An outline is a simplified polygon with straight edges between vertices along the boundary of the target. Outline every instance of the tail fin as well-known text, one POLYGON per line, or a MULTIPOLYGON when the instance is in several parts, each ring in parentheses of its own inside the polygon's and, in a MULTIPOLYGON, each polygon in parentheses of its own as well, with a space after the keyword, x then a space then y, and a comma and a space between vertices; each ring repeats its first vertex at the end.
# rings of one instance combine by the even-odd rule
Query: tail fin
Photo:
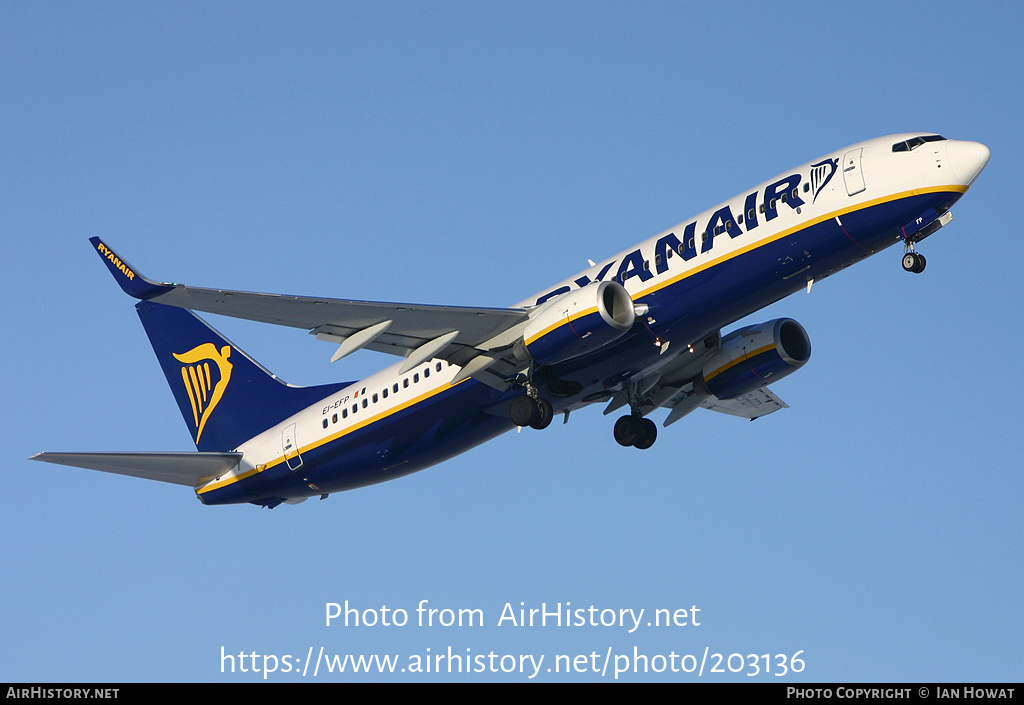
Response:
POLYGON ((138 304, 136 308, 186 423, 199 450, 220 452, 234 450, 247 440, 312 404, 345 387, 348 383, 332 384, 308 387, 296 387, 284 383, 189 310, 146 301, 138 304))

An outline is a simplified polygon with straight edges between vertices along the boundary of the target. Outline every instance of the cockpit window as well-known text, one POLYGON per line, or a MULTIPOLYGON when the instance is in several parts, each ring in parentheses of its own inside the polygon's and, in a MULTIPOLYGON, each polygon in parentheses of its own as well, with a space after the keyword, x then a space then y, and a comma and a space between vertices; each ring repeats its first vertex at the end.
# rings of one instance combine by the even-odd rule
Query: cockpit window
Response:
POLYGON ((925 135, 915 137, 905 141, 897 143, 892 146, 892 151, 896 152, 911 151, 928 142, 941 141, 947 139, 939 135, 925 135))

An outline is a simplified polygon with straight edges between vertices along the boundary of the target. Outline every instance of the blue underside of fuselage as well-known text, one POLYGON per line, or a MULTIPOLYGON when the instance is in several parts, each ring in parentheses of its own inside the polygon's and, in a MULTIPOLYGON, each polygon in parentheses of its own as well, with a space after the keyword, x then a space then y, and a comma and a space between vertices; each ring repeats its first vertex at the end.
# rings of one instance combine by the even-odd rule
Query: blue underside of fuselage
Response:
MULTIPOLYGON (((940 192, 907 197, 841 215, 841 225, 834 217, 727 260, 636 300, 650 305, 649 316, 656 320, 650 327, 637 323, 629 333, 598 351, 549 368, 556 379, 580 384, 582 388, 570 397, 548 396, 557 412, 596 392, 614 390, 659 361, 660 349, 652 343, 655 337, 683 345, 700 339, 806 286, 807 279, 822 279, 898 242, 897 228, 929 209, 946 210, 962 195, 957 192, 940 192)), ((272 506, 286 499, 320 495, 378 483, 415 472, 455 456, 514 427, 506 412, 508 401, 524 392, 517 388, 504 393, 471 379, 321 446, 301 453, 302 465, 293 470, 283 463, 256 475, 200 495, 205 504, 252 502, 272 506)), ((669 272, 684 261, 678 256, 669 259, 669 272)))

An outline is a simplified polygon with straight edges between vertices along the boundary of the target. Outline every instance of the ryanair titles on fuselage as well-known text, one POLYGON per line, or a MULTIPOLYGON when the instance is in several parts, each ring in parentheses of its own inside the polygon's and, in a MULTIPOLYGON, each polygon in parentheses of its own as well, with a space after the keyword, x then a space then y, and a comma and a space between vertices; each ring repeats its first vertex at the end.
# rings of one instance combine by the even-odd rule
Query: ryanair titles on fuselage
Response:
MULTIPOLYGON (((737 219, 728 203, 711 214, 698 237, 697 232, 698 219, 683 226, 681 237, 674 230, 657 239, 654 246, 654 274, 646 264, 642 248, 637 248, 619 260, 612 260, 602 265, 593 281, 587 274, 573 280, 573 284, 581 288, 595 281, 602 281, 615 269, 613 279, 623 284, 632 277, 638 277, 643 283, 667 271, 669 267, 668 261, 674 251, 686 261, 698 256, 697 242, 701 242, 699 251, 702 255, 712 250, 716 236, 727 233, 730 238, 737 238, 759 226, 762 218, 766 222, 777 218, 779 203, 784 203, 795 210, 807 204, 800 196, 801 174, 797 173, 782 178, 766 186, 763 191, 755 190, 746 196, 742 210, 737 219)), ((803 190, 809 193, 813 201, 837 171, 838 161, 831 158, 810 166, 812 177, 803 190)), ((564 285, 540 296, 534 305, 540 305, 552 298, 571 291, 572 285, 564 285)))

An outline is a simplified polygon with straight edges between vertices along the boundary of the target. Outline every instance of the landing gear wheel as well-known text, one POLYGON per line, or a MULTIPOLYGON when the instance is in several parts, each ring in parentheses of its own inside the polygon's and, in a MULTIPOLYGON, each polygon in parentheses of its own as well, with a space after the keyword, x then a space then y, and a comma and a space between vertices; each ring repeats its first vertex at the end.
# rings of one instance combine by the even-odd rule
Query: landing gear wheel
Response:
POLYGON ((920 273, 924 271, 926 264, 925 256, 915 252, 907 252, 902 259, 902 265, 905 271, 916 273, 920 273))
POLYGON ((509 414, 510 418, 515 425, 522 427, 528 426, 538 430, 546 428, 551 423, 553 416, 553 409, 551 403, 544 399, 535 400, 526 394, 515 399, 510 403, 509 414))
POLYGON ((642 419, 640 423, 640 433, 633 443, 634 447, 641 449, 648 449, 653 445, 657 437, 657 426, 651 419, 642 419))
POLYGON ((509 413, 510 419, 515 425, 520 427, 531 426, 539 420, 541 415, 541 409, 530 396, 524 395, 514 398, 510 404, 509 413))
POLYGON ((642 419, 631 415, 619 417, 614 426, 613 432, 616 442, 625 447, 633 446, 636 440, 641 433, 642 419))
POLYGON ((538 410, 538 418, 529 424, 533 428, 537 430, 541 430, 549 426, 553 418, 553 409, 551 403, 544 399, 539 399, 534 403, 538 410))

